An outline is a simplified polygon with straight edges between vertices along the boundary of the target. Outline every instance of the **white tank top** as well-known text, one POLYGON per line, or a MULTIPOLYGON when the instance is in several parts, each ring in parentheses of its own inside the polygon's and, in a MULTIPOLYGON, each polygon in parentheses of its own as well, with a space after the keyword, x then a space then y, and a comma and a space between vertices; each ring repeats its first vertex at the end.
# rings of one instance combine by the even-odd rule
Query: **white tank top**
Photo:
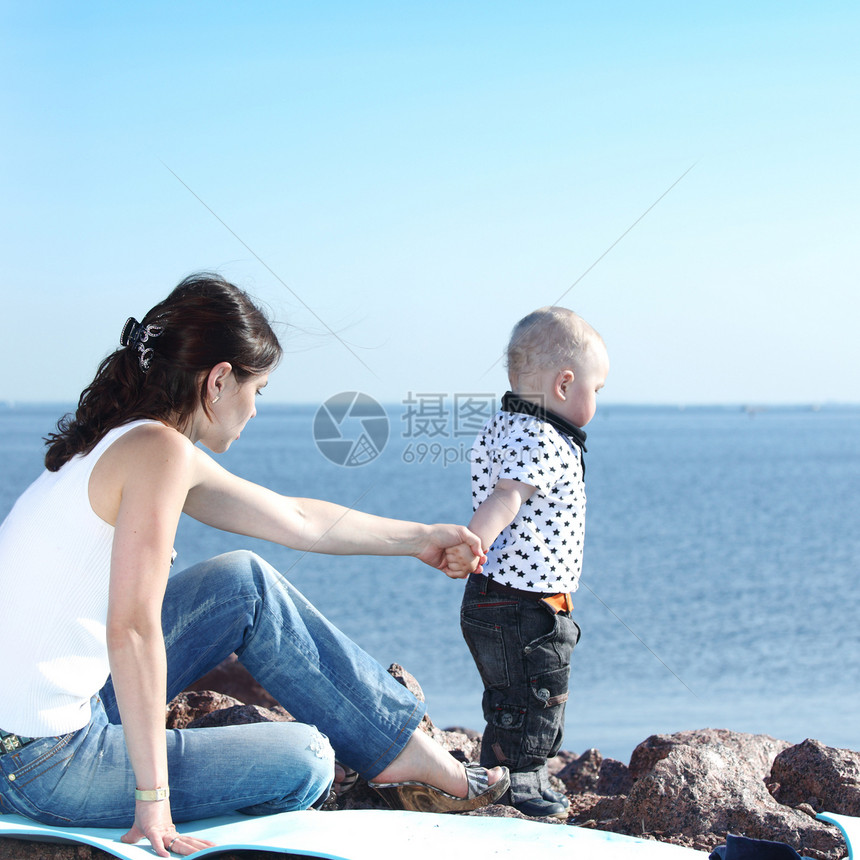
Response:
POLYGON ((44 471, 19 499, 0 528, 0 729, 25 736, 37 737, 61 735, 82 728, 90 719, 90 698, 103 686, 109 674, 106 635, 110 565, 114 528, 96 515, 90 504, 88 492, 90 474, 107 447, 132 428, 152 421, 138 420, 109 431, 89 455, 75 456, 55 472, 44 471))

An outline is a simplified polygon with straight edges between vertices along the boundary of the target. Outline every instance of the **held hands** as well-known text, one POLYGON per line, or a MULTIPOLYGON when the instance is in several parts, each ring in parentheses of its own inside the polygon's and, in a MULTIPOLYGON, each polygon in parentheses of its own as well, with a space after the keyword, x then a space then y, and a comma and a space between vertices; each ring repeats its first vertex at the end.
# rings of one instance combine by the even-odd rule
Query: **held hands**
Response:
POLYGON ((486 561, 486 555, 475 556, 469 544, 464 543, 446 549, 446 573, 453 578, 466 578, 470 573, 481 572, 482 566, 486 561))
POLYGON ((473 572, 481 572, 481 566, 486 560, 479 538, 463 526, 438 525, 428 526, 429 534, 423 546, 415 555, 420 560, 434 568, 442 571, 451 578, 464 578, 473 572))
POLYGON ((158 856, 168 858, 170 854, 189 855, 208 847, 213 847, 215 843, 188 835, 178 834, 173 823, 168 800, 154 802, 148 801, 137 801, 135 807, 135 818, 133 826, 120 840, 127 844, 133 844, 144 838, 148 839, 154 851, 158 856))

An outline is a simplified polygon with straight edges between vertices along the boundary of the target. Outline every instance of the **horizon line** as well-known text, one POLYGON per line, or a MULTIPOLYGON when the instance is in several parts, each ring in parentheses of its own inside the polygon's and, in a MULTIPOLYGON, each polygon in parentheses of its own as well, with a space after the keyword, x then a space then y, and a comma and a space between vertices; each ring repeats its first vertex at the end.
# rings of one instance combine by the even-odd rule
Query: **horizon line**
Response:
MULTIPOLYGON (((608 408, 669 408, 682 410, 688 408, 736 408, 752 411, 783 408, 802 409, 822 409, 830 407, 860 407, 860 400, 844 400, 827 399, 823 400, 785 400, 687 401, 603 400, 595 418, 608 408)), ((21 407, 59 408, 73 411, 76 406, 77 400, 62 400, 0 399, 0 410, 11 410, 21 407)), ((329 399, 328 397, 318 401, 302 400, 267 400, 262 409, 263 413, 269 406, 286 407, 317 407, 329 399)), ((408 405, 401 401, 391 401, 383 399, 372 398, 385 407, 408 405)), ((440 392, 428 392, 426 396, 437 395, 440 392)))

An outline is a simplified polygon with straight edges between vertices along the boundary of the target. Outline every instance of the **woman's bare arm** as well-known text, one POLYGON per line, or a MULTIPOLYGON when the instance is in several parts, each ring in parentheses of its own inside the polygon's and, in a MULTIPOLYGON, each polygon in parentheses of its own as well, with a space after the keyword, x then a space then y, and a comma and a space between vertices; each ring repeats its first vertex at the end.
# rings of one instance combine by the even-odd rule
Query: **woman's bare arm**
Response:
MULTIPOLYGON (((128 751, 139 789, 169 788, 165 734, 166 656, 161 624, 161 611, 177 524, 193 474, 193 450, 187 440, 166 428, 155 428, 155 432, 138 433, 133 446, 135 457, 116 462, 115 477, 120 480, 121 498, 116 517, 112 552, 107 625, 107 642, 111 673, 128 751)), ((176 837, 168 801, 136 801, 135 822, 123 840, 131 842, 147 837, 158 856, 169 857, 167 846, 173 840, 173 853, 191 853, 212 843, 176 837)))
POLYGON ((296 549, 330 554, 405 555, 414 556, 435 568, 447 571, 444 559, 444 548, 464 542, 474 549, 475 556, 480 554, 480 541, 464 527, 455 525, 431 525, 379 517, 325 501, 284 496, 231 474, 199 449, 194 449, 198 458, 196 479, 185 504, 185 512, 194 518, 220 529, 263 539, 296 549))

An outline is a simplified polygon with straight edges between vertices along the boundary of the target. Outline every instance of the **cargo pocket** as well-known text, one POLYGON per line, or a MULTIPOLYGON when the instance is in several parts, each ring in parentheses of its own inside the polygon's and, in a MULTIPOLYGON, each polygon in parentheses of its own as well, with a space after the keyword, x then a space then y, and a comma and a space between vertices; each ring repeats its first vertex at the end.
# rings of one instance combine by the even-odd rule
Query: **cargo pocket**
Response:
POLYGON ((551 757, 558 752, 562 741, 565 706, 569 693, 569 667, 564 667, 530 677, 529 682, 530 707, 528 711, 525 735, 527 752, 532 755, 542 757, 551 757))
POLYGON ((489 723, 483 739, 482 762, 486 762, 486 744, 490 746, 497 762, 505 765, 514 770, 526 767, 531 763, 531 756, 524 755, 523 738, 527 715, 527 709, 520 704, 514 704, 501 699, 506 693, 486 693, 484 698, 489 697, 491 701, 485 701, 484 715, 489 723))
POLYGON ((516 705, 501 704, 494 707, 492 719, 492 724, 497 728, 504 730, 519 732, 522 728, 524 723, 526 713, 526 709, 516 705))

